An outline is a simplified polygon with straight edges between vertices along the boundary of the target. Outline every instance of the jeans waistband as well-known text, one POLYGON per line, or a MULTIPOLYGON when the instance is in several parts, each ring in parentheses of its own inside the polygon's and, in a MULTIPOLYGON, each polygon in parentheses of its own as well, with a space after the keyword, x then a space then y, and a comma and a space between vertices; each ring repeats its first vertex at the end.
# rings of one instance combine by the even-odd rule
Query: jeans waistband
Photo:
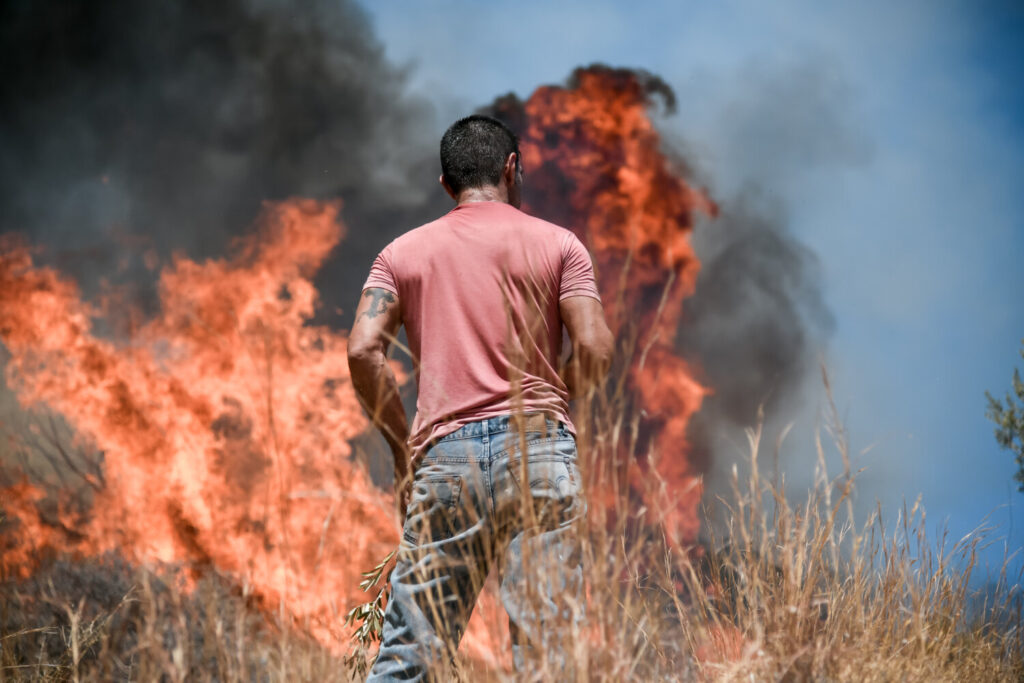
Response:
POLYGON ((553 437, 563 437, 572 435, 566 424, 543 413, 524 413, 513 415, 503 415, 465 424, 457 430, 439 439, 435 443, 451 440, 476 437, 504 432, 546 433, 553 437))

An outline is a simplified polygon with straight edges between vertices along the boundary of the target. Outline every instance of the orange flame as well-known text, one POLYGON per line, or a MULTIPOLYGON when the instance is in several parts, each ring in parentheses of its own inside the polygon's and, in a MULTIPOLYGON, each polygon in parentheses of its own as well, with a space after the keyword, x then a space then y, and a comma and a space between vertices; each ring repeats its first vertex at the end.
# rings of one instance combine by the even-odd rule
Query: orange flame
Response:
MULTIPOLYGON (((296 620, 326 643, 340 643, 340 614, 359 598, 358 572, 377 563, 398 541, 388 498, 372 485, 363 469, 351 463, 349 440, 368 426, 349 384, 344 338, 325 327, 308 325, 318 296, 309 278, 340 238, 339 204, 294 200, 266 207, 259 236, 242 242, 235 258, 197 263, 179 256, 160 276, 161 313, 121 346, 91 334, 92 309, 80 302, 75 287, 52 270, 34 266, 25 249, 7 250, 0 259, 0 333, 9 352, 8 378, 24 406, 44 403, 62 414, 77 433, 89 437, 104 454, 105 487, 96 496, 79 551, 93 553, 114 549, 137 561, 184 562, 194 568, 213 566, 250 586, 255 597, 269 609, 283 604, 296 620)), ((4 553, 4 563, 26 559, 4 553)))
MULTIPOLYGON (((697 213, 714 216, 718 209, 705 192, 689 186, 662 150, 661 140, 649 117, 650 93, 643 76, 632 71, 597 66, 575 71, 571 87, 542 87, 524 103, 521 148, 528 177, 527 198, 533 211, 570 228, 595 252, 600 291, 613 329, 621 339, 634 324, 638 336, 628 372, 651 452, 657 455, 654 466, 669 488, 658 501, 648 501, 648 507, 665 512, 664 526, 669 539, 681 546, 695 541, 699 525, 697 509, 701 493, 700 477, 687 460, 686 427, 708 390, 697 381, 687 363, 676 354, 674 345, 685 299, 694 292, 699 263, 689 240, 697 213)), ((633 478, 644 476, 644 465, 624 456, 618 464, 633 478)))

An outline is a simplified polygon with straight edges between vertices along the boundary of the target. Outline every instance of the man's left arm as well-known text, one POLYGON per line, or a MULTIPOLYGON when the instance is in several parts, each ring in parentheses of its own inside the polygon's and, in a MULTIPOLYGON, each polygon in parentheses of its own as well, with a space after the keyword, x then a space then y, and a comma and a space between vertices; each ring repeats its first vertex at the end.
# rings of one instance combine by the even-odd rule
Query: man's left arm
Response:
POLYGON ((409 426, 399 393, 396 379, 387 359, 387 351, 401 324, 400 305, 397 294, 383 288, 371 287, 362 292, 348 343, 348 358, 351 377, 356 394, 390 447, 394 458, 396 499, 400 517, 404 517, 411 482, 408 447, 409 426))

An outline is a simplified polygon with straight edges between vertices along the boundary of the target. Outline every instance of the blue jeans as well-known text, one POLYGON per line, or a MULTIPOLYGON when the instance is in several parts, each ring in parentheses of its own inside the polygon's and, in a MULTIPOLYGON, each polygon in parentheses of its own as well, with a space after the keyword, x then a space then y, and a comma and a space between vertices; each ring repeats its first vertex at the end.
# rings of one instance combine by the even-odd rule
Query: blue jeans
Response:
POLYGON ((578 525, 585 513, 574 437, 564 425, 535 413, 516 417, 502 416, 465 425, 429 448, 415 473, 412 493, 395 568, 391 575, 391 599, 387 605, 380 652, 367 681, 411 681, 449 679, 456 649, 491 566, 498 566, 501 598, 509 619, 515 665, 520 672, 538 666, 568 668, 572 656, 563 651, 578 632, 583 611, 582 568, 578 525))

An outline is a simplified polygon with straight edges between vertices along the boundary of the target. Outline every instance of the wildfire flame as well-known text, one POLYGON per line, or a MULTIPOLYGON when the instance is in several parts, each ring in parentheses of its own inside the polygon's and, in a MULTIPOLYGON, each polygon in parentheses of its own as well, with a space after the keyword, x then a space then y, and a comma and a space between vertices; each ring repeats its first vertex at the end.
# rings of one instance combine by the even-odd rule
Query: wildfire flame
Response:
MULTIPOLYGON (((4 534, 0 566, 7 574, 28 575, 47 547, 88 555, 114 550, 137 562, 181 563, 199 573, 209 566, 239 580, 265 609, 283 610, 324 644, 335 648, 345 643, 341 615, 362 599, 358 573, 375 565, 399 540, 390 495, 374 487, 364 469, 352 460, 351 439, 369 428, 351 389, 343 334, 310 323, 319 296, 310 279, 342 236, 339 203, 299 199, 267 205, 255 235, 238 243, 234 257, 197 263, 179 255, 159 276, 159 313, 123 339, 109 339, 93 332, 98 310, 83 302, 74 284, 50 268, 35 265, 27 248, 9 242, 0 246, 0 338, 9 353, 6 378, 25 408, 45 407, 60 414, 79 437, 103 454, 103 479, 85 516, 63 506, 58 512, 60 525, 44 522, 35 503, 43 493, 26 482, 3 490, 3 508, 19 525, 15 534, 4 534)), ((573 229, 596 254, 600 288, 614 330, 623 335, 634 322, 636 352, 627 373, 650 448, 661 457, 639 463, 624 454, 618 465, 630 476, 640 476, 652 464, 671 487, 658 509, 666 510, 667 535, 678 544, 694 540, 698 528, 699 475, 687 462, 685 426, 707 392, 673 348, 684 299, 693 292, 699 266, 689 241, 695 214, 717 211, 704 192, 689 187, 663 152, 648 113, 651 87, 634 72, 594 67, 577 71, 569 87, 540 87, 519 109, 530 211, 573 229)), ((478 608, 467 638, 479 655, 488 648, 479 613, 497 611, 491 601, 478 608)))
MULTIPOLYGON (((709 390, 697 382, 689 365, 674 350, 684 300, 693 293, 700 264, 689 241, 697 213, 714 216, 718 209, 705 192, 690 187, 665 153, 649 115, 652 94, 661 93, 673 107, 672 92, 656 78, 629 70, 595 66, 575 71, 568 87, 540 87, 524 104, 499 100, 496 108, 521 130, 521 149, 528 178, 526 199, 529 210, 574 230, 595 255, 599 287, 611 327, 619 339, 630 338, 632 351, 628 374, 645 442, 636 448, 641 454, 656 453, 653 466, 668 486, 658 500, 647 500, 649 508, 662 511, 667 538, 680 547, 695 541, 699 526, 697 510, 702 490, 699 474, 687 459, 686 426, 709 390)), ((614 464, 639 492, 648 489, 637 482, 650 464, 623 452, 614 464)))
MULTIPOLYGON (((92 334, 92 309, 80 301, 75 286, 49 268, 36 267, 25 249, 6 250, 0 263, 0 334, 9 352, 8 380, 26 407, 42 403, 61 414, 78 434, 89 438, 104 455, 105 486, 97 494, 88 517, 74 529, 85 538, 72 549, 83 554, 115 550, 138 562, 184 563, 197 570, 210 565, 247 583, 260 603, 275 610, 282 603, 301 624, 327 643, 341 638, 338 614, 359 597, 358 569, 372 566, 398 542, 388 500, 350 460, 350 440, 368 426, 349 384, 344 336, 324 327, 308 325, 318 296, 309 278, 340 239, 339 204, 295 200, 267 206, 258 235, 240 243, 234 258, 196 263, 180 256, 159 277, 161 313, 121 345, 92 334)), ((30 545, 54 540, 26 515, 20 521, 31 525, 21 537, 30 545)), ((23 572, 30 568, 25 550, 3 556, 9 570, 23 572)))

